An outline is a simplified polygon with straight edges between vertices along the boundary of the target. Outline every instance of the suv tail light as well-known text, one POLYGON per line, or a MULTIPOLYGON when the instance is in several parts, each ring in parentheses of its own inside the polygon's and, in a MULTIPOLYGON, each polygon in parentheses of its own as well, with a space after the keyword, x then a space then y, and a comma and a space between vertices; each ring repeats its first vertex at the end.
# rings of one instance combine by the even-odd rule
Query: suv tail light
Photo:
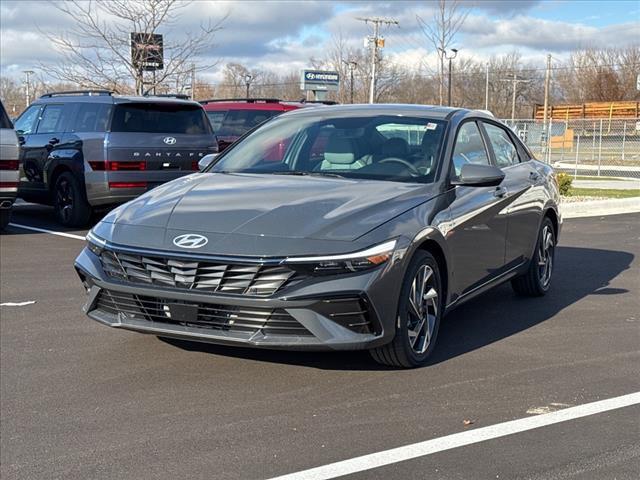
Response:
POLYGON ((199 167, 198 162, 197 160, 193 160, 191 163, 191 170, 194 171, 199 171, 199 167))
POLYGON ((0 160, 0 170, 18 170, 19 168, 19 161, 17 160, 0 160))
POLYGON ((94 171, 142 171, 146 170, 146 162, 144 161, 129 162, 113 161, 89 161, 88 163, 94 171))
POLYGON ((147 186, 147 182, 109 182, 109 188, 146 188, 147 186))

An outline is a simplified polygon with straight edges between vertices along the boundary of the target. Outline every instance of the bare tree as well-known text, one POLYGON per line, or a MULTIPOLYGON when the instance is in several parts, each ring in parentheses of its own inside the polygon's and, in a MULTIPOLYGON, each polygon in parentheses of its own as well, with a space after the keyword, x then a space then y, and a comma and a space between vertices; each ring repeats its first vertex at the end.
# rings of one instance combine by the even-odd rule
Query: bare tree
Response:
POLYGON ((448 48, 454 44, 455 37, 465 21, 469 12, 468 8, 464 8, 460 0, 438 0, 437 9, 431 19, 424 19, 416 15, 419 26, 428 41, 434 48, 438 56, 438 66, 439 86, 438 90, 439 104, 442 105, 444 100, 444 85, 445 53, 448 48))
MULTIPOLYGON (((117 91, 130 90, 133 83, 136 93, 151 90, 176 78, 186 78, 186 72, 192 70, 193 59, 199 56, 211 47, 211 42, 216 32, 221 29, 226 15, 219 19, 201 24, 199 29, 181 34, 178 38, 164 38, 164 68, 145 79, 144 72, 131 57, 130 34, 134 32, 150 36, 174 25, 182 10, 192 2, 173 0, 67 0, 53 4, 60 12, 73 18, 74 27, 63 33, 44 33, 62 55, 62 61, 42 67, 52 76, 62 81, 71 82, 84 87, 109 89, 117 91)), ((200 64, 195 70, 201 70, 214 66, 200 64)))

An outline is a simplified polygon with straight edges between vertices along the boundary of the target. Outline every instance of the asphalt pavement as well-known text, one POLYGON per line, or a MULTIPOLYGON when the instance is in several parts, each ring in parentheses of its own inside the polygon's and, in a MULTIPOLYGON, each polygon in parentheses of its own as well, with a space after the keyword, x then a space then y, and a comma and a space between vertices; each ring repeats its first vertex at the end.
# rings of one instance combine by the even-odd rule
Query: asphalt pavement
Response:
MULTIPOLYGON (((86 296, 71 265, 83 245, 82 240, 10 227, 0 238, 0 303, 36 301, 25 306, 0 306, 0 476, 4 479, 266 479, 394 448, 561 410, 640 391, 640 272, 640 214, 566 220, 560 242, 552 288, 545 298, 517 298, 506 284, 452 312, 444 321, 431 365, 416 370, 394 370, 377 366, 365 352, 318 353, 278 352, 171 341, 105 327, 86 318, 80 310, 86 296)), ((640 405, 636 404, 357 472, 343 478, 364 479, 637 479, 640 475, 640 405)), ((46 207, 18 205, 13 223, 60 231, 46 207)), ((70 235, 84 235, 87 230, 69 230, 70 235)))

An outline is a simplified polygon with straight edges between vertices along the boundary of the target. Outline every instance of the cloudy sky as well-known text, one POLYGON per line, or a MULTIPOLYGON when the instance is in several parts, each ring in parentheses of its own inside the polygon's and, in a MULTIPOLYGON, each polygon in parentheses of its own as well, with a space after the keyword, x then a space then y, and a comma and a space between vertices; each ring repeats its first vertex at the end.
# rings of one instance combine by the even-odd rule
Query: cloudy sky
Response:
MULTIPOLYGON (((203 20, 216 20, 228 15, 203 61, 219 64, 206 74, 211 81, 219 80, 222 65, 230 60, 254 67, 288 72, 308 66, 309 57, 323 57, 334 36, 340 35, 353 46, 360 46, 371 28, 355 18, 375 15, 397 19, 400 25, 384 28, 382 32, 386 39, 385 54, 404 64, 413 65, 431 61, 435 55, 420 32, 416 17, 431 18, 435 4, 430 1, 296 1, 217 1, 197 0, 180 11, 181 15, 171 27, 164 30, 165 42, 180 38, 183 32, 196 29, 203 20)), ((482 59, 494 54, 518 50, 526 59, 543 65, 544 58, 548 52, 561 59, 574 49, 590 46, 606 47, 640 43, 640 0, 602 1, 561 0, 551 1, 521 0, 478 0, 465 3, 470 13, 456 40, 460 54, 482 59)), ((42 32, 63 32, 72 25, 73 19, 64 17, 47 1, 29 0, 1 0, 0 5, 0 67, 2 75, 20 76, 23 69, 34 69, 43 63, 55 61, 57 54, 42 32)))

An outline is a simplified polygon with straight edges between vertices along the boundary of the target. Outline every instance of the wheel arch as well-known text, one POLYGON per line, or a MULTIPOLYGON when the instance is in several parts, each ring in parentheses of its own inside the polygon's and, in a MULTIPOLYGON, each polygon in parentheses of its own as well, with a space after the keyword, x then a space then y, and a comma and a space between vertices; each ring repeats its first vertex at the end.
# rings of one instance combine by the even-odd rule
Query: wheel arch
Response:
POLYGON ((433 255, 438 264, 445 301, 444 307, 449 304, 451 277, 450 263, 448 259, 448 252, 445 239, 440 231, 431 226, 426 232, 417 235, 413 242, 413 247, 409 257, 412 257, 418 251, 425 251, 433 255))

